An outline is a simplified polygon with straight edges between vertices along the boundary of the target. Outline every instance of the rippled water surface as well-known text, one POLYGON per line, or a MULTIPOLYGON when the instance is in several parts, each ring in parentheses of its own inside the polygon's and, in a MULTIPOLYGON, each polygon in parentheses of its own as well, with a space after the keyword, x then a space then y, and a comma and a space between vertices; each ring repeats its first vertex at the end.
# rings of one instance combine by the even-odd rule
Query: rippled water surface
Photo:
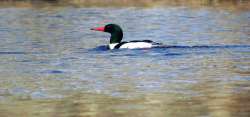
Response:
POLYGON ((164 8, 81 8, 63 7, 61 8, 0 8, 0 117, 13 117, 17 116, 28 117, 34 116, 39 117, 132 117, 195 117, 250 117, 250 11, 235 11, 215 9, 207 7, 203 8, 170 7, 164 8), (88 29, 93 27, 105 25, 107 23, 116 23, 123 27, 125 40, 133 40, 148 39, 169 45, 163 48, 131 50, 108 50, 104 47, 109 41, 109 35, 101 32, 94 32, 88 29))

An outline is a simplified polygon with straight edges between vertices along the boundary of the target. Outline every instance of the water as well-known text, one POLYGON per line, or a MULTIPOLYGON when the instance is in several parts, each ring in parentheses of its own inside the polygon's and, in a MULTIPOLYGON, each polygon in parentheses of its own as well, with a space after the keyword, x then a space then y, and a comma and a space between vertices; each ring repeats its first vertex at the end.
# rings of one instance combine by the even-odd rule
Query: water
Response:
POLYGON ((0 8, 0 116, 25 116, 52 117, 56 116, 71 117, 94 117, 98 116, 107 117, 113 116, 126 117, 157 117, 176 116, 223 117, 236 116, 248 117, 250 113, 250 32, 250 11, 232 11, 207 7, 201 8, 176 7, 156 8, 83 8, 62 7, 58 8, 0 8), (109 35, 104 33, 91 31, 90 28, 104 25, 108 23, 120 24, 124 31, 124 40, 132 40, 149 39, 169 46, 163 48, 128 50, 107 50, 105 46, 108 42, 109 35))

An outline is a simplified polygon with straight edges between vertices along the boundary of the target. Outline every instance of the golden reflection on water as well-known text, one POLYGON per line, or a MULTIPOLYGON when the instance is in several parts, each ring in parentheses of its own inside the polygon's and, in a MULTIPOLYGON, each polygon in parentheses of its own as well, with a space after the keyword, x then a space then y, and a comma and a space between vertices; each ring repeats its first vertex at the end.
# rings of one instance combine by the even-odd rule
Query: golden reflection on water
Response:
POLYGON ((80 117, 117 117, 115 116, 124 117, 132 117, 130 116, 139 117, 150 117, 154 116, 161 117, 165 117, 166 115, 175 116, 183 116, 187 115, 190 116, 194 116, 201 115, 203 112, 200 110, 203 109, 201 105, 197 105, 187 102, 190 100, 180 99, 174 99, 175 97, 174 95, 156 94, 147 95, 139 97, 135 99, 124 99, 111 97, 103 95, 91 94, 78 94, 71 97, 60 100, 54 101, 21 101, 14 104, 8 105, 0 105, 2 111, 0 116, 5 116, 7 115, 12 116, 16 116, 20 115, 28 117, 35 116, 48 117, 52 117, 56 116, 63 117, 75 116, 80 117), (191 105, 193 110, 189 110, 191 105))
POLYGON ((250 92, 240 92, 235 95, 229 94, 225 94, 225 91, 228 89, 233 88, 233 86, 228 86, 222 87, 226 90, 219 90, 213 86, 214 82, 211 83, 207 82, 196 87, 196 89, 202 91, 203 95, 196 97, 182 97, 182 95, 160 94, 150 94, 131 99, 127 99, 111 97, 103 95, 85 93, 80 95, 80 93, 64 99, 39 101, 40 100, 25 100, 15 101, 15 103, 6 103, 0 105, 0 117, 8 117, 6 116, 14 117, 34 117, 32 116, 41 117, 106 117, 153 117, 151 116, 160 117, 172 116, 179 117, 186 117, 201 116, 224 117, 233 117, 235 116, 248 117, 250 109, 249 108, 250 104, 249 100, 250 96, 250 92))

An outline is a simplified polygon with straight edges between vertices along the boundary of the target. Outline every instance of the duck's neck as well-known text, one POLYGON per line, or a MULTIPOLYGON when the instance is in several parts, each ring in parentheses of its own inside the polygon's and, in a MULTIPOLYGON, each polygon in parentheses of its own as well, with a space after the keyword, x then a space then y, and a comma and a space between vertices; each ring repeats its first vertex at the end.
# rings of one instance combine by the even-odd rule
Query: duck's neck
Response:
POLYGON ((120 43, 123 37, 123 34, 122 30, 118 30, 112 33, 111 34, 110 40, 110 44, 120 43))

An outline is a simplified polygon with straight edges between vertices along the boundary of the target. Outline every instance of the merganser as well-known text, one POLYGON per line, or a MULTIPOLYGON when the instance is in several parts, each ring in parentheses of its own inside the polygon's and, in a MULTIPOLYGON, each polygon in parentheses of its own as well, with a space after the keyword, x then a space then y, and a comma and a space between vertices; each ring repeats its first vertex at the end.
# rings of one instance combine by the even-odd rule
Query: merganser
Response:
POLYGON ((108 48, 112 50, 113 49, 125 49, 123 48, 131 49, 148 48, 157 47, 162 45, 162 44, 154 42, 150 40, 137 40, 126 42, 121 42, 121 41, 123 37, 123 32, 120 26, 116 24, 109 24, 102 27, 92 28, 91 30, 99 31, 104 32, 110 33, 111 35, 110 40, 110 44, 109 42, 108 48))

